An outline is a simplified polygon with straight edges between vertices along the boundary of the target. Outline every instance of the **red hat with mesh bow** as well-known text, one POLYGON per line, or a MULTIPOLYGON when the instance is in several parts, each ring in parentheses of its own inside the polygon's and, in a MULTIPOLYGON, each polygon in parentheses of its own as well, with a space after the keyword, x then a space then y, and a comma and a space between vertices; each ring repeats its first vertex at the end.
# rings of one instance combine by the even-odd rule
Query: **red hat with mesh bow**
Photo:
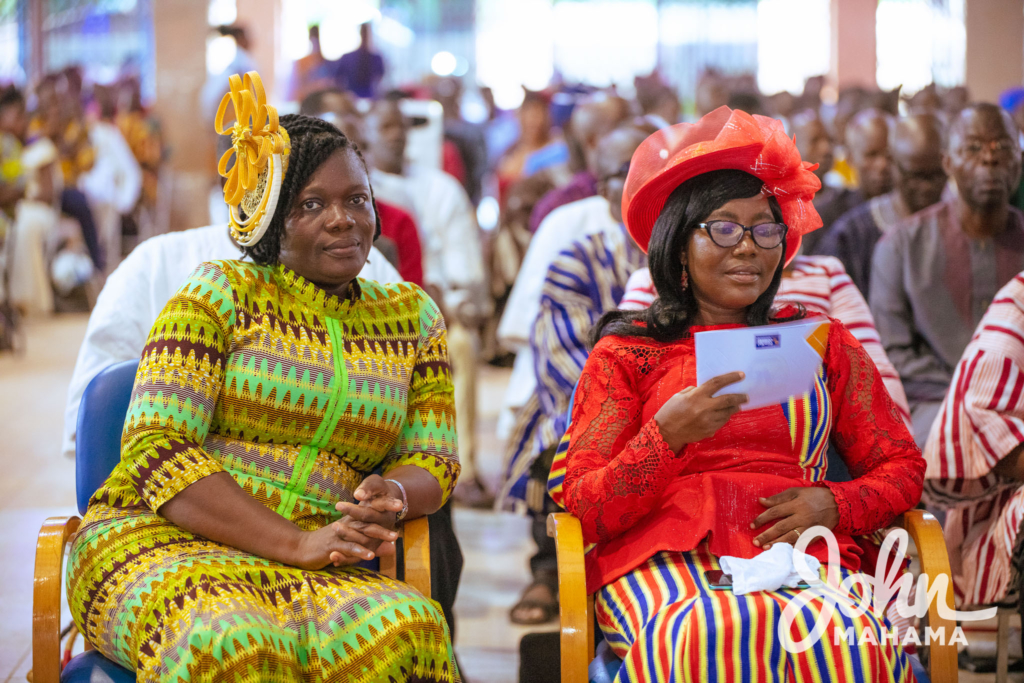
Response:
POLYGON ((764 182, 764 192, 777 198, 787 227, 786 263, 797 254, 803 235, 821 227, 822 222, 811 202, 822 183, 812 171, 818 167, 802 160, 793 140, 787 136, 780 121, 767 117, 752 115, 723 106, 708 114, 694 124, 678 124, 652 134, 639 147, 633 155, 624 189, 622 203, 624 222, 633 239, 646 253, 654 225, 669 195, 683 182, 700 174, 723 169, 735 169, 750 173, 764 182))

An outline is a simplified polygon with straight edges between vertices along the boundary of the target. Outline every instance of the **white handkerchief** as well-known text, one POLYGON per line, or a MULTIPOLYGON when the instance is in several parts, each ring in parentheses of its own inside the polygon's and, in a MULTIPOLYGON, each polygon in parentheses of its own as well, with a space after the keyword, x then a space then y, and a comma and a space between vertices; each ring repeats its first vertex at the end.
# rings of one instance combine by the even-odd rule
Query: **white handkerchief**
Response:
POLYGON ((817 575, 821 564, 816 558, 795 550, 793 546, 787 543, 777 543, 751 560, 723 555, 719 561, 722 572, 731 576, 733 593, 740 595, 760 591, 773 591, 785 586, 795 588, 803 580, 798 573, 794 564, 796 555, 802 555, 806 560, 807 567, 817 575))

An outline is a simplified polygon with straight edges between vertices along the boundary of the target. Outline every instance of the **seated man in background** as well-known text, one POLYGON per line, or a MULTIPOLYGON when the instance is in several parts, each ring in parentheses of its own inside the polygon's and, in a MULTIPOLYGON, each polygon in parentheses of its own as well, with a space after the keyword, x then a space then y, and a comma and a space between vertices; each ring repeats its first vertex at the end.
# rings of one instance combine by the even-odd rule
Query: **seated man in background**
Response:
MULTIPOLYGON (((557 562, 553 541, 546 534, 546 515, 555 510, 546 491, 546 479, 554 452, 565 428, 564 417, 572 391, 589 353, 589 330, 601 315, 618 307, 630 274, 647 264, 646 258, 622 226, 621 197, 631 155, 646 136, 635 128, 624 126, 602 140, 599 170, 599 191, 611 220, 603 221, 566 246, 554 257, 543 281, 529 339, 533 369, 534 391, 516 417, 516 425, 507 450, 504 477, 499 502, 508 497, 524 499, 533 519, 532 530, 539 551, 530 560, 533 580, 511 612, 511 621, 521 624, 542 624, 557 615, 557 562)), ((548 220, 556 219, 558 210, 548 220)))
POLYGON ((947 509, 944 527, 958 605, 984 605, 1002 602, 1010 595, 1020 595, 1023 553, 1018 547, 1024 510, 1024 342, 1018 331, 1024 330, 1024 273, 1020 273, 1001 289, 982 319, 956 368, 951 387, 932 426, 924 452, 927 465, 924 497, 931 507, 947 509))
POLYGON ((889 136, 893 126, 893 116, 885 110, 876 108, 868 108, 857 113, 846 126, 845 147, 857 181, 857 188, 863 202, 891 191, 895 185, 894 167, 890 149, 890 141, 889 136))
POLYGON ((837 219, 861 201, 861 196, 857 191, 844 187, 829 186, 825 184, 826 177, 833 168, 834 160, 834 142, 827 128, 816 110, 809 109, 796 113, 792 118, 792 129, 797 147, 803 160, 818 165, 814 172, 822 183, 822 188, 814 195, 813 204, 823 221, 822 228, 803 237, 803 252, 811 254, 816 253, 816 247, 821 237, 837 219))
POLYGON ((457 180, 440 169, 406 163, 405 154, 408 137, 408 123, 402 113, 399 100, 389 98, 376 103, 368 129, 374 167, 371 171, 371 183, 378 198, 413 213, 423 246, 424 287, 443 310, 448 329, 449 354, 455 389, 456 418, 462 471, 456 498, 478 498, 485 494, 475 464, 475 439, 476 377, 479 360, 479 328, 490 313, 491 302, 484 269, 484 259, 475 210, 465 190, 457 180))
POLYGON ((553 189, 537 203, 530 217, 530 231, 536 233, 543 220, 554 210, 565 205, 597 194, 597 182, 596 159, 598 142, 630 116, 629 102, 621 98, 601 94, 601 96, 578 104, 573 110, 566 135, 573 163, 583 166, 566 185, 553 189))
POLYGON ((119 264, 122 256, 122 218, 134 209, 142 190, 142 170, 123 135, 115 123, 118 91, 113 87, 104 87, 97 85, 93 90, 99 109, 99 118, 91 123, 88 128, 89 140, 96 156, 93 165, 79 176, 78 186, 86 195, 93 212, 99 233, 99 240, 105 256, 105 272, 109 273, 119 264))
POLYGON ((944 165, 958 188, 957 196, 920 211, 887 232, 876 247, 871 272, 870 303, 885 350, 901 377, 910 405, 916 441, 924 445, 953 375, 954 370, 975 329, 999 289, 1024 268, 1024 215, 1008 203, 1021 175, 1021 157, 1017 129, 1008 114, 993 104, 981 103, 963 109, 951 126, 944 165))
POLYGON ((846 271, 865 298, 869 297, 871 261, 877 241, 895 225, 909 216, 940 201, 947 177, 943 167, 943 154, 945 147, 943 124, 936 114, 924 113, 901 119, 895 125, 891 142, 891 153, 896 171, 896 188, 859 205, 838 219, 826 236, 818 244, 816 253, 834 256, 842 261, 846 271))
MULTIPOLYGON (((516 458, 520 443, 530 442, 531 437, 521 432, 529 422, 515 418, 519 411, 536 411, 534 391, 536 387, 533 361, 530 349, 530 338, 532 327, 538 315, 542 290, 549 267, 558 254, 575 240, 591 233, 617 231, 621 221, 616 216, 617 207, 610 206, 608 198, 600 193, 555 209, 542 223, 530 242, 505 307, 497 332, 498 341, 507 349, 516 353, 514 368, 504 399, 504 410, 513 414, 503 419, 516 419, 505 460, 506 464, 516 458), (535 405, 528 409, 524 407, 532 399, 535 405)), ((646 136, 636 128, 627 124, 599 140, 594 158, 596 176, 616 176, 622 167, 628 164, 635 149, 646 136)), ((505 496, 499 492, 499 504, 505 496)))
MULTIPOLYGON (((804 252, 810 254, 821 253, 821 245, 825 243, 837 220, 845 213, 866 201, 891 191, 894 185, 893 166, 889 149, 889 133, 893 117, 879 109, 867 109, 857 113, 845 128, 845 150, 857 180, 857 190, 824 188, 815 196, 814 205, 822 210, 823 228, 809 235, 810 242, 804 245, 804 252)), ((804 140, 801 150, 815 144, 824 147, 821 137, 829 135, 815 115, 804 117, 805 124, 794 126, 798 145, 804 140)), ((831 169, 833 159, 831 153, 825 156, 831 169)), ((824 178, 826 173, 819 170, 819 177, 824 178)))
MULTIPOLYGON (((423 263, 421 243, 415 221, 410 213, 379 198, 375 198, 381 225, 381 236, 392 244, 398 259, 392 263, 398 270, 403 280, 423 286, 423 263)), ((359 148, 368 166, 373 169, 372 152, 366 132, 364 118, 348 95, 338 89, 325 89, 314 92, 304 98, 300 106, 300 114, 318 117, 335 125, 359 148)), ((386 243, 379 239, 377 247, 391 259, 383 247, 386 243)))

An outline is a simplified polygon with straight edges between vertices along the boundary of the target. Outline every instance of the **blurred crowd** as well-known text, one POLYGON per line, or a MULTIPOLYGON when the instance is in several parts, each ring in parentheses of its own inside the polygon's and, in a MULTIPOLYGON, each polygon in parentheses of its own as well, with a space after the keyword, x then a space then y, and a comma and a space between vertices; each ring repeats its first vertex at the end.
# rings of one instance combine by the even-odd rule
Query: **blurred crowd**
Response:
POLYGON ((138 76, 127 76, 111 83, 84 84, 81 69, 71 67, 46 75, 28 92, 12 86, 0 90, 0 226, 3 321, 0 325, 8 346, 14 316, 72 310, 88 310, 105 277, 138 240, 168 230, 160 201, 161 170, 165 156, 159 124, 143 105, 138 76))
MULTIPOLYGON (((297 62, 286 92, 300 113, 333 122, 358 146, 368 165, 382 230, 376 246, 402 279, 423 286, 445 313, 455 385, 462 475, 456 496, 468 504, 531 512, 538 551, 530 562, 534 580, 509 617, 518 624, 542 624, 557 617, 557 562, 543 520, 554 508, 546 486, 572 392, 589 352, 589 330, 601 316, 620 307, 645 308, 657 297, 645 256, 624 231, 620 204, 633 153, 647 136, 681 122, 693 122, 723 107, 779 119, 823 185, 813 200, 824 226, 804 239, 801 253, 787 269, 778 297, 843 320, 874 359, 894 401, 924 447, 960 355, 999 288, 1024 267, 1021 244, 1000 242, 978 247, 948 235, 1014 235, 1023 229, 1020 128, 1024 125, 1024 90, 1008 90, 999 104, 971 105, 967 88, 929 86, 911 95, 861 87, 831 89, 824 77, 809 78, 801 93, 761 94, 753 75, 705 71, 691 101, 683 101, 658 72, 636 78, 630 93, 556 81, 543 91, 526 91, 516 111, 501 110, 487 87, 469 92, 460 78, 433 76, 385 90, 385 67, 366 25, 359 48, 335 61, 323 58, 316 26, 310 32, 311 53, 297 62), (474 439, 477 369, 485 362, 513 368, 498 428, 507 445, 498 488, 480 478, 474 439), (880 238, 915 220, 917 241, 908 245, 880 238), (957 281, 954 270, 976 274, 973 281, 957 281), (485 114, 464 116, 469 101, 485 114)), ((83 87, 80 71, 73 68, 45 76, 30 94, 11 88, 0 93, 0 238, 4 241, 2 316, 53 311, 90 298, 138 241, 161 233, 200 226, 168 226, 161 192, 165 154, 158 123, 142 104, 138 78, 83 87)), ((229 75, 254 69, 244 28, 221 27, 239 46, 234 62, 204 87, 199 105, 212 124, 229 75)), ((198 259, 230 258, 225 215, 212 215, 208 232, 190 231, 196 245, 213 234, 219 246, 194 250, 198 259)))

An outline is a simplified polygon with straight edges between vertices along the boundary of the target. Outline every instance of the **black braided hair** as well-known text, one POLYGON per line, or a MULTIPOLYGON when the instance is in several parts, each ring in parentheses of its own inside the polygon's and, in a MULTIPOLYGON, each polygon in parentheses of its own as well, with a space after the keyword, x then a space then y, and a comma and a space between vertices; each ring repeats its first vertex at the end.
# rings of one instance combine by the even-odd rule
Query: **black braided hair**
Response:
MULTIPOLYGON (((682 287, 683 267, 680 258, 698 224, 706 220, 710 214, 731 200, 753 197, 761 191, 764 182, 745 171, 726 169, 701 174, 682 183, 670 194, 653 228, 648 251, 648 260, 653 283, 659 296, 649 308, 641 311, 613 311, 605 314, 592 329, 591 343, 595 344, 600 338, 610 335, 648 337, 660 342, 670 342, 686 337, 698 311, 698 304, 691 287, 682 287)), ((801 318, 805 315, 801 306, 793 316, 779 317, 774 310, 774 299, 780 284, 785 264, 784 257, 780 262, 768 287, 746 311, 747 325, 758 326, 801 318)), ((767 199, 775 221, 783 222, 780 205, 774 196, 767 199)))
MULTIPOLYGON (((262 265, 274 265, 278 262, 282 239, 285 232, 285 220, 292 210, 295 199, 301 192, 317 169, 338 149, 352 149, 369 177, 368 167, 358 147, 334 125, 320 119, 303 115, 292 114, 280 117, 280 124, 288 133, 291 146, 286 173, 282 183, 278 203, 267 232, 257 244, 242 249, 256 263, 262 265)), ((380 217, 371 187, 371 199, 375 215, 376 226, 374 240, 381 235, 380 217)))

